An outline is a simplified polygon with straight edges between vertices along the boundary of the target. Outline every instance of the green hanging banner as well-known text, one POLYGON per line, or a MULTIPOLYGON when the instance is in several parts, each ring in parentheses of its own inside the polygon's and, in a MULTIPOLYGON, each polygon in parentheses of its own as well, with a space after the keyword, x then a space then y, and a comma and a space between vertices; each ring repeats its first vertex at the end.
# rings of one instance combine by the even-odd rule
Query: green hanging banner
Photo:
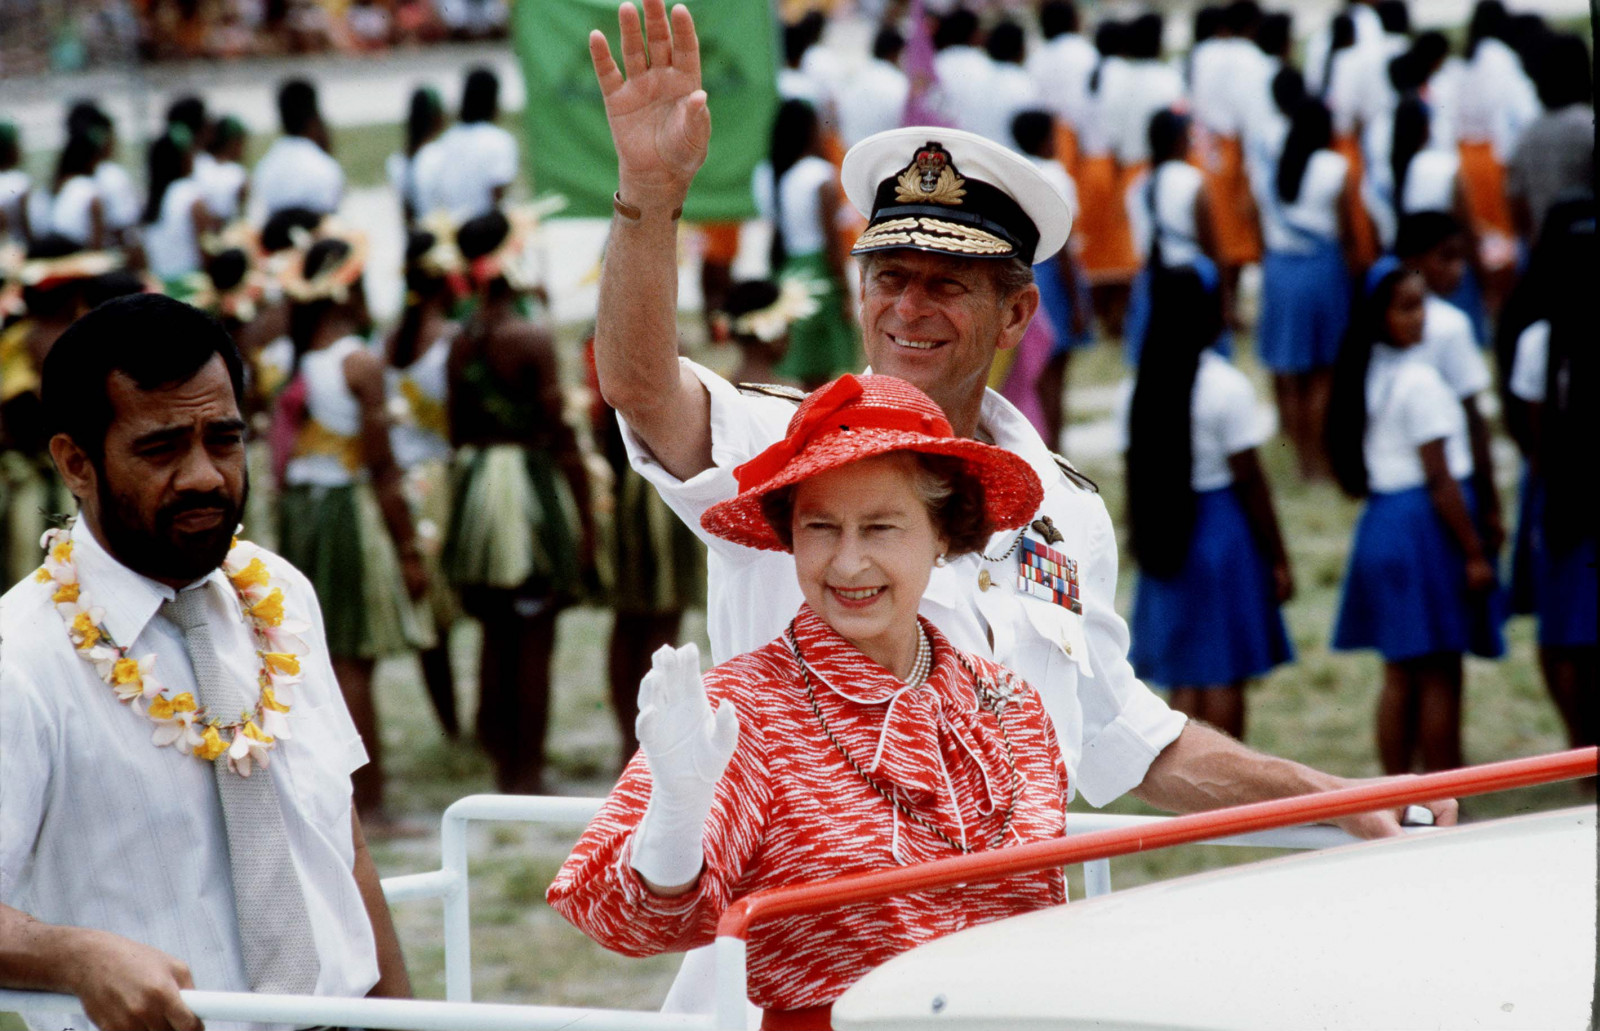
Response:
MULTIPOLYGON (((569 200, 563 217, 610 217, 617 179, 616 162, 601 95, 588 52, 588 35, 595 27, 604 31, 620 64, 616 0, 515 0, 514 11, 515 44, 526 83, 527 162, 536 194, 561 193, 569 200)), ((755 167, 767 158, 771 121, 776 108, 777 37, 768 0, 688 0, 701 48, 702 78, 713 122, 709 154, 686 200, 684 218, 696 221, 742 220, 756 215, 750 184, 755 167)))

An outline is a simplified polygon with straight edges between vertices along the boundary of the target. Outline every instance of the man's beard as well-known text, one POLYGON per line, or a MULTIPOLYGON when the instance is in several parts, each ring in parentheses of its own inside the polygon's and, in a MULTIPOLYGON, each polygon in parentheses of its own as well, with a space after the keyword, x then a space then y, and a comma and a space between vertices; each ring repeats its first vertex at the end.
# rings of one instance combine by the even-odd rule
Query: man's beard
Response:
POLYGON ((127 567, 154 580, 188 583, 199 580, 218 568, 227 554, 249 495, 248 473, 237 501, 223 491, 183 493, 156 511, 150 526, 130 498, 113 490, 102 469, 97 478, 101 527, 109 552, 127 567), (223 516, 213 528, 189 532, 177 530, 175 520, 185 512, 213 508, 221 510, 223 516))

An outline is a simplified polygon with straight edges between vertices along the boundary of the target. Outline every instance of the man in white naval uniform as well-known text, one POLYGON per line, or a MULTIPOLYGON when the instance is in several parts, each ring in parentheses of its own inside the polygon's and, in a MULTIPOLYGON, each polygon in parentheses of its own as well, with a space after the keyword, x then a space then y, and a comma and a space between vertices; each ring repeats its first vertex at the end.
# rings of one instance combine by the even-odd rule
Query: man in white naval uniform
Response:
MULTIPOLYGON (((1040 693, 1054 721, 1073 788, 1098 807, 1129 791, 1162 809, 1185 812, 1350 786, 1351 781, 1247 749, 1232 738, 1173 712, 1136 678, 1127 660, 1128 629, 1113 607, 1117 562, 1113 524, 1093 485, 1050 451, 1021 414, 985 384, 996 352, 1017 346, 1040 302, 1029 264, 1061 250, 1071 221, 1066 203, 1026 160, 975 135, 934 127, 882 132, 852 147, 841 170, 846 194, 870 222, 853 251, 861 258, 862 327, 871 370, 909 380, 940 403, 957 433, 993 442, 1026 458, 1046 485, 1043 505, 1030 529, 997 535, 986 550, 936 568, 920 608, 956 644, 1013 668, 1040 693), (1059 555, 1057 582, 1043 586, 1023 576, 1023 554, 1059 555)), ((602 393, 623 417, 631 461, 697 533, 704 510, 738 491, 732 470, 783 436, 794 402, 759 391, 744 391, 677 354, 675 221, 707 149, 711 128, 691 16, 681 4, 668 15, 663 0, 646 0, 642 17, 628 4, 621 7, 622 69, 599 32, 591 34, 591 48, 619 158, 619 185, 598 313, 596 353, 602 393)), ((800 601, 791 555, 742 549, 701 532, 710 552, 708 621, 714 662, 772 641, 800 601)), ((692 953, 667 1001, 667 1009, 710 1010, 710 959, 692 953)), ((1368 838, 1399 833, 1398 813, 1347 817, 1342 826, 1368 838)), ((1433 804, 1438 823, 1454 822, 1454 801, 1433 804)))

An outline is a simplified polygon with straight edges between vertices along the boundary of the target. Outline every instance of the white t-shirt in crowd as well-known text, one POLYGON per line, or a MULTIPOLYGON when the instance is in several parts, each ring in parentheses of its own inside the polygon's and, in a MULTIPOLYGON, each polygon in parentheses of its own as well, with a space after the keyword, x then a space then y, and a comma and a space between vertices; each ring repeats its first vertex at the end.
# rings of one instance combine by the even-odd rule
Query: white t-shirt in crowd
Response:
MULTIPOLYGON (((1255 393, 1247 376, 1216 351, 1208 348, 1201 356, 1191 394, 1191 487, 1198 492, 1213 491, 1233 485, 1234 477, 1228 460, 1232 456, 1260 446, 1273 434, 1274 424, 1271 415, 1257 406, 1255 393)), ((1118 447, 1124 454, 1128 447, 1132 397, 1135 386, 1134 378, 1126 378, 1120 386, 1116 407, 1116 424, 1119 430, 1118 447)))
POLYGON ((1112 122, 1116 112, 1116 101, 1129 79, 1130 64, 1124 58, 1111 57, 1097 63, 1099 73, 1095 90, 1086 98, 1082 119, 1078 127, 1080 157, 1102 157, 1114 152, 1116 136, 1112 122))
POLYGON ((968 113, 967 120, 974 132, 1014 150, 1018 150, 1011 123, 1015 116, 1022 111, 1043 106, 1034 80, 1021 65, 1004 62, 994 62, 987 87, 981 96, 975 99, 975 107, 968 113))
MULTIPOLYGON (((1308 91, 1315 94, 1321 91, 1323 84, 1323 76, 1331 41, 1331 27, 1327 24, 1316 32, 1307 43, 1303 68, 1308 91)), ((1374 9, 1370 6, 1358 3, 1347 4, 1343 11, 1351 17, 1355 29, 1353 49, 1360 50, 1374 48, 1383 42, 1385 35, 1382 23, 1374 9)), ((1328 16, 1331 24, 1332 13, 1328 16)))
POLYGON ((1237 37, 1217 37, 1203 42, 1193 50, 1190 62, 1190 98, 1196 121, 1211 133, 1223 137, 1238 137, 1248 129, 1248 118, 1258 113, 1259 98, 1255 95, 1265 90, 1270 104, 1270 78, 1276 66, 1251 40, 1237 37))
POLYGON ((1278 193, 1275 164, 1265 184, 1264 202, 1259 205, 1265 246, 1272 251, 1293 254, 1309 253, 1316 244, 1306 237, 1313 236, 1325 240, 1338 240, 1339 201, 1346 183, 1348 160, 1340 153, 1326 149, 1313 152, 1307 164, 1294 204, 1285 204, 1278 193))
POLYGON ((511 185, 516 177, 519 163, 515 137, 491 122, 457 123, 418 151, 413 162, 413 175, 416 186, 418 215, 425 215, 438 211, 448 211, 457 223, 487 213, 496 207, 495 190, 511 185))
POLYGON ((142 213, 142 196, 125 168, 112 160, 103 160, 96 166, 94 176, 104 204, 104 214, 107 228, 117 232, 138 224, 142 213))
POLYGON ((102 221, 106 219, 104 202, 99 185, 94 177, 82 175, 70 177, 52 196, 42 187, 34 191, 29 202, 30 227, 35 237, 54 232, 82 246, 88 247, 92 233, 92 208, 96 201, 101 201, 102 221))
POLYGON ((1075 182, 1062 164, 1057 159, 1043 159, 1029 155, 1028 159, 1046 180, 1067 203, 1075 218, 1078 210, 1078 199, 1075 182))
MULTIPOLYGON (((94 928, 145 943, 185 961, 199 990, 249 992, 240 944, 221 805, 211 764, 151 743, 151 722, 117 697, 72 645, 46 586, 29 577, 5 594, 0 611, 0 901, 47 923, 94 928)), ((262 553, 274 586, 282 587, 287 617, 311 624, 288 719, 294 734, 280 738, 269 765, 284 817, 288 855, 302 887, 320 967, 315 994, 360 998, 378 981, 375 939, 353 872, 350 773, 367 762, 367 753, 346 708, 327 653, 321 610, 307 578, 278 556, 262 553)), ((72 531, 74 561, 85 593, 104 611, 104 628, 135 657, 154 655, 159 676, 172 695, 199 691, 182 631, 158 612, 173 590, 141 576, 109 555, 81 520, 72 531)), ((230 679, 254 689, 260 669, 254 639, 227 578, 217 569, 189 590, 204 590, 216 655, 230 679)), ((67 1015, 29 1013, 32 1027, 84 1027, 67 1015)), ((207 1020, 208 1029, 236 1028, 242 1025, 207 1020)))
POLYGON ((757 204, 765 218, 781 218, 786 252, 792 256, 820 253, 826 244, 818 193, 823 184, 833 181, 837 174, 835 167, 825 159, 813 154, 800 159, 784 173, 778 189, 779 209, 774 211, 771 168, 765 162, 756 169, 754 184, 757 204))
POLYGON ((1456 187, 1460 163, 1459 151, 1453 147, 1447 149, 1431 146, 1419 152, 1413 159, 1406 173, 1404 208, 1408 214, 1429 211, 1454 212, 1456 187))
POLYGON ((1401 349, 1375 344, 1366 382, 1368 421, 1363 450, 1371 493, 1393 493, 1424 485, 1426 477, 1419 449, 1423 445, 1443 438, 1449 474, 1458 480, 1470 475, 1474 470, 1463 407, 1431 363, 1414 353, 1415 348, 1401 349))
POLYGON ((800 69, 820 90, 820 101, 825 104, 834 101, 837 96, 837 86, 849 77, 848 63, 841 55, 839 50, 829 47, 825 41, 807 48, 800 61, 800 69))
POLYGON ((826 88, 801 69, 779 68, 777 79, 778 96, 783 100, 802 100, 808 103, 820 114, 824 109, 827 93, 826 88))
POLYGON ((1184 96, 1181 75, 1176 69, 1158 60, 1128 61, 1126 78, 1114 93, 1107 95, 1106 111, 1118 161, 1126 167, 1150 160, 1148 135, 1151 117, 1159 111, 1172 107, 1184 96))
POLYGON ((1548 384, 1548 351, 1551 326, 1548 320, 1538 320, 1524 329, 1517 339, 1511 375, 1507 385, 1511 394, 1528 403, 1541 403, 1547 400, 1548 384))
POLYGON ((203 261, 196 236, 193 212, 194 203, 204 199, 199 185, 192 176, 177 180, 170 184, 163 196, 157 221, 145 228, 144 243, 151 270, 160 279, 170 279, 198 271, 203 261))
POLYGON ((197 161, 192 176, 198 184, 209 211, 224 222, 230 222, 242 215, 241 197, 248 179, 248 172, 241 163, 230 161, 217 161, 213 159, 202 165, 197 161))
POLYGON ((847 148, 878 132, 900 126, 909 91, 909 79, 897 65, 880 59, 872 59, 863 64, 851 77, 845 87, 839 91, 834 101, 841 139, 847 148))
POLYGON ((1462 142, 1490 141, 1494 157, 1503 164, 1508 161, 1523 130, 1542 110, 1535 88, 1515 51, 1499 39, 1485 38, 1479 42, 1476 52, 1463 71, 1457 85, 1456 130, 1462 142))
POLYGON ((1163 262, 1169 266, 1192 264, 1200 254, 1195 213, 1196 201, 1205 185, 1201 171, 1185 161, 1166 161, 1152 172, 1140 175, 1129 186, 1125 198, 1133 239, 1143 261, 1149 260, 1154 235, 1159 227, 1163 262), (1152 218, 1150 182, 1154 179, 1154 222, 1152 218))
POLYGON ((309 138, 285 135, 275 141, 257 163, 251 177, 251 193, 263 210, 263 220, 285 209, 298 207, 324 214, 334 214, 341 200, 344 183, 344 174, 338 162, 309 138))
POLYGON ((980 132, 978 122, 988 89, 989 80, 995 64, 982 49, 959 44, 940 51, 934 57, 935 70, 938 78, 941 110, 955 123, 956 127, 967 131, 980 132))
POLYGON ((1025 66, 1034 80, 1040 100, 1066 124, 1080 133, 1088 98, 1088 81, 1098 61, 1098 52, 1092 43, 1078 33, 1065 33, 1038 46, 1028 58, 1025 66))
POLYGON ((1460 309, 1450 302, 1430 293, 1425 299, 1423 340, 1412 350, 1416 357, 1430 364, 1457 398, 1463 400, 1476 395, 1490 385, 1490 374, 1477 342, 1471 319, 1460 309))

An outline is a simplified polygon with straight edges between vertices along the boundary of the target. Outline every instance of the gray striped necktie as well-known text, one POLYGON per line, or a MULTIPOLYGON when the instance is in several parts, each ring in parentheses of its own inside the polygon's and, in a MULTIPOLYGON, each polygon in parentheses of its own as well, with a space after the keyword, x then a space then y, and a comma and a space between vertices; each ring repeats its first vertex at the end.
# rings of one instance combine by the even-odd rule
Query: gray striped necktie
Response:
MULTIPOLYGON (((255 765, 248 779, 230 770, 225 752, 213 764, 225 824, 243 961, 253 992, 310 995, 315 989, 320 967, 304 897, 290 854, 273 771, 255 765)), ((162 614, 182 631, 198 685, 198 700, 210 717, 231 723, 250 704, 238 685, 230 682, 221 664, 207 619, 204 586, 179 593, 176 599, 163 605, 162 614)))

